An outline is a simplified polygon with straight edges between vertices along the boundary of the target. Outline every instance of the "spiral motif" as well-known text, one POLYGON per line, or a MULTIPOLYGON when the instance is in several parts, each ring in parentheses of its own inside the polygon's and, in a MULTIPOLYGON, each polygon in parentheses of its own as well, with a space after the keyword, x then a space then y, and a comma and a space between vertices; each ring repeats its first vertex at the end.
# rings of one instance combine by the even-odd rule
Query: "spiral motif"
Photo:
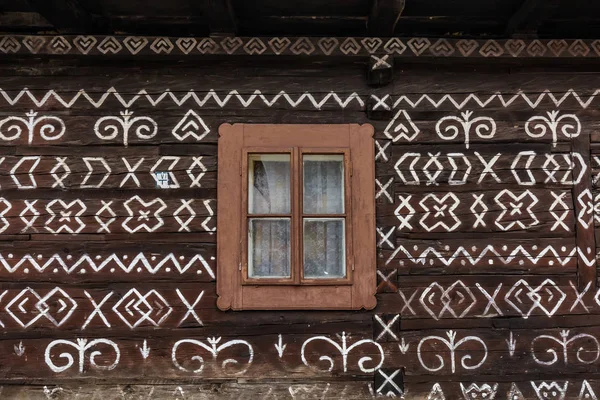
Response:
POLYGON ((28 123, 25 119, 18 117, 9 117, 0 121, 0 139, 6 141, 10 141, 14 140, 18 138, 22 135, 23 131, 29 131, 29 127, 28 123))
POLYGON ((178 361, 177 353, 180 346, 184 344, 192 345, 200 348, 210 353, 214 362, 216 362, 219 353, 228 348, 237 345, 243 345, 247 347, 249 352, 249 357, 246 364, 242 364, 237 360, 229 358, 222 361, 220 364, 221 369, 229 375, 237 375, 245 373, 250 366, 253 360, 253 351, 252 347, 248 342, 241 340, 231 340, 217 346, 221 339, 208 338, 209 345, 198 340, 192 339, 184 339, 175 343, 172 349, 172 361, 175 367, 182 371, 199 374, 203 372, 205 365, 205 359, 200 355, 195 355, 189 358, 200 365, 197 368, 191 369, 184 366, 178 361), (241 369, 235 370, 241 367, 241 369))

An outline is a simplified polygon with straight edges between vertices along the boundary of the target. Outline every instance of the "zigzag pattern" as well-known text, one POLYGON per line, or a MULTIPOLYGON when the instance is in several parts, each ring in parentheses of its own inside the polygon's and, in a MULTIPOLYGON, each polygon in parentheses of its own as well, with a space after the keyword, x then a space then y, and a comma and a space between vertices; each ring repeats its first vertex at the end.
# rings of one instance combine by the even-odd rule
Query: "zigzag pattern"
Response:
POLYGON ((72 259, 67 256, 63 258, 60 254, 55 254, 47 258, 26 254, 15 262, 15 258, 13 254, 4 255, 0 253, 0 264, 8 273, 14 273, 20 270, 30 267, 41 273, 51 266, 56 269, 60 268, 68 274, 75 272, 79 272, 78 268, 90 268, 95 272, 99 272, 111 265, 119 267, 123 272, 127 273, 136 272, 139 268, 143 268, 152 274, 159 272, 164 266, 167 273, 166 265, 170 266, 174 266, 179 273, 184 273, 198 262, 200 262, 204 270, 210 277, 214 279, 215 275, 207 261, 198 253, 192 257, 185 257, 186 261, 181 256, 177 257, 172 253, 162 257, 150 256, 140 252, 129 261, 126 256, 121 256, 114 254, 105 257, 99 256, 93 257, 87 254, 83 255, 77 259, 72 259))
POLYGON ((483 258, 492 256, 503 264, 508 264, 518 257, 523 257, 528 259, 531 263, 536 264, 545 257, 553 257, 563 266, 570 262, 577 257, 577 248, 572 248, 566 256, 561 257, 554 247, 549 245, 541 249, 537 254, 533 254, 520 245, 516 247, 506 256, 501 255, 501 253, 497 251, 493 245, 487 245, 477 254, 471 254, 467 248, 460 246, 455 250, 451 256, 447 257, 434 248, 429 247, 416 256, 413 255, 408 248, 400 245, 391 255, 386 262, 386 265, 393 260, 400 251, 404 254, 411 263, 426 265, 427 258, 438 260, 448 266, 458 259, 465 259, 472 265, 477 265, 483 258))
MULTIPOLYGON (((24 98, 31 100, 37 107, 41 107, 51 99, 56 101, 66 108, 72 108, 80 99, 86 101, 94 107, 99 108, 105 103, 108 98, 113 97, 125 108, 129 108, 141 99, 148 101, 153 107, 168 99, 180 107, 189 101, 193 102, 199 107, 204 107, 210 100, 222 108, 236 100, 244 107, 249 107, 254 101, 260 101, 268 107, 272 107, 277 101, 284 100, 292 107, 297 107, 302 104, 308 104, 319 110, 326 104, 338 106, 343 109, 354 103, 365 108, 366 96, 361 96, 355 92, 348 95, 338 94, 332 91, 320 97, 307 92, 300 94, 289 94, 282 90, 274 95, 265 95, 259 90, 255 90, 252 94, 242 95, 236 89, 221 95, 212 89, 202 95, 192 90, 178 95, 167 89, 155 96, 151 95, 144 88, 128 99, 112 87, 95 99, 83 89, 79 90, 76 94, 69 98, 51 89, 41 97, 36 96, 27 87, 15 95, 0 88, 0 97, 10 105, 15 105, 24 98)), ((508 107, 520 98, 532 109, 537 108, 543 100, 549 100, 558 108, 567 100, 573 98, 584 109, 590 106, 600 93, 600 89, 596 89, 592 94, 579 95, 575 90, 570 89, 563 93, 555 94, 548 90, 538 93, 528 94, 520 90, 515 94, 503 94, 499 92, 489 95, 470 94, 460 101, 456 100, 450 93, 437 98, 433 95, 425 94, 413 97, 405 95, 392 95, 397 98, 392 107, 397 108, 404 104, 414 108, 423 105, 430 105, 437 108, 448 103, 460 110, 466 107, 478 106, 484 108, 496 100, 504 107, 508 107)), ((373 95, 369 96, 381 104, 385 104, 387 94, 380 97, 373 95)))

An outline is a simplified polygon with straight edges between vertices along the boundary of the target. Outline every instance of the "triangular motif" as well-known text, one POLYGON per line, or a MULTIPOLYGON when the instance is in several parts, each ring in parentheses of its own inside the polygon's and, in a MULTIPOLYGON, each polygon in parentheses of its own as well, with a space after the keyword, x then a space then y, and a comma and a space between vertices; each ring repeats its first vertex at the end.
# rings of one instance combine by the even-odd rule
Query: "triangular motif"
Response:
POLYGON ((445 396, 439 383, 435 383, 432 388, 428 396, 427 395, 427 400, 446 400, 445 396))
POLYGON ((522 393, 515 383, 513 382, 511 385, 510 389, 507 393, 507 400, 526 400, 522 393))
POLYGON ((406 110, 400 109, 384 130, 385 136, 395 142, 403 139, 410 142, 414 140, 420 132, 420 129, 414 124, 406 110))
POLYGON ((584 380, 579 394, 578 400, 598 400, 598 399, 596 395, 591 386, 587 380, 584 380))

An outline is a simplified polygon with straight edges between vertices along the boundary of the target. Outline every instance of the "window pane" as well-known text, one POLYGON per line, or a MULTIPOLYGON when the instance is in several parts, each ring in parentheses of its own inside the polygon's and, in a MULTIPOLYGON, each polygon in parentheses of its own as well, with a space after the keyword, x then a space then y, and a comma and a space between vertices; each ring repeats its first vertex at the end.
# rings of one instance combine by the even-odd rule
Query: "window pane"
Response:
POLYGON ((344 157, 341 153, 336 155, 303 155, 303 179, 304 183, 303 196, 303 208, 305 214, 337 214, 344 213, 344 157))
POLYGON ((344 219, 310 219, 306 218, 304 221, 304 240, 303 244, 304 252, 304 278, 341 278, 345 277, 345 240, 344 219))
POLYGON ((290 242, 290 218, 254 218, 249 220, 248 259, 248 273, 250 278, 290 278, 290 267, 291 253, 290 242))
POLYGON ((248 210, 249 214, 290 214, 290 154, 252 154, 249 155, 248 210))

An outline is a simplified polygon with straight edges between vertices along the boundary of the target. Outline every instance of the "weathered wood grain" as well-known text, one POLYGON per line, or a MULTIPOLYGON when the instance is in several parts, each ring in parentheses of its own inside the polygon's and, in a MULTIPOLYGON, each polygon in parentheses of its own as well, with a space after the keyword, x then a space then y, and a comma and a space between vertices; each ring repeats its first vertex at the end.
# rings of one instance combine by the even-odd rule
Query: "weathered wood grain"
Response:
POLYGON ((597 355, 599 294, 593 283, 596 250, 593 226, 582 230, 583 215, 595 219, 599 160, 597 71, 591 66, 464 65, 395 63, 393 83, 383 88, 370 88, 364 78, 365 62, 296 61, 285 64, 255 58, 253 62, 230 61, 135 62, 94 59, 1 60, 0 119, 56 117, 65 124, 65 133, 54 141, 43 138, 39 125, 9 140, 16 132, 1 128, 0 149, 0 355, 2 398, 171 398, 360 399, 402 394, 386 377, 403 389, 405 398, 452 399, 493 398, 558 399, 593 399, 600 393, 597 355), (222 123, 371 123, 375 128, 375 179, 378 306, 372 311, 289 311, 223 312, 216 307, 217 242, 224 240, 216 231, 216 200, 234 203, 235 199, 217 192, 217 157, 232 157, 218 150, 217 129, 222 123), (365 112, 367 102, 390 110, 390 120, 369 121, 365 112), (103 338, 119 347, 120 360, 113 369, 96 368, 113 366, 112 345, 100 341, 83 351, 81 373, 78 348, 103 338), (49 353, 52 365, 65 366, 70 354, 75 364, 61 372, 52 372, 44 356, 49 344, 59 340, 49 353), (143 116, 151 129, 137 136, 134 124, 127 130, 120 125, 143 116), (167 172, 169 188, 159 188, 152 172, 167 172), (117 135, 93 129, 100 122, 117 124, 117 135), (159 214, 163 224, 155 228, 154 205, 167 205, 159 214), (123 206, 136 197, 154 206, 123 206), (175 357, 182 371, 173 361, 173 345, 185 338, 175 357), (494 121, 494 134, 476 127, 494 121), (75 236, 61 226, 79 230, 78 217, 85 225, 75 236), (216 360, 209 349, 236 341, 218 351, 216 360), (99 210, 108 201, 115 215, 99 210), (583 264, 587 266, 585 279, 577 278, 583 264), (106 232, 95 217, 105 223, 114 218, 106 232), (445 126, 456 122, 457 136, 445 126), (86 210, 77 217, 77 204, 86 210), (450 212, 454 197, 460 203, 450 212), (381 352, 381 370, 375 371, 381 352))

